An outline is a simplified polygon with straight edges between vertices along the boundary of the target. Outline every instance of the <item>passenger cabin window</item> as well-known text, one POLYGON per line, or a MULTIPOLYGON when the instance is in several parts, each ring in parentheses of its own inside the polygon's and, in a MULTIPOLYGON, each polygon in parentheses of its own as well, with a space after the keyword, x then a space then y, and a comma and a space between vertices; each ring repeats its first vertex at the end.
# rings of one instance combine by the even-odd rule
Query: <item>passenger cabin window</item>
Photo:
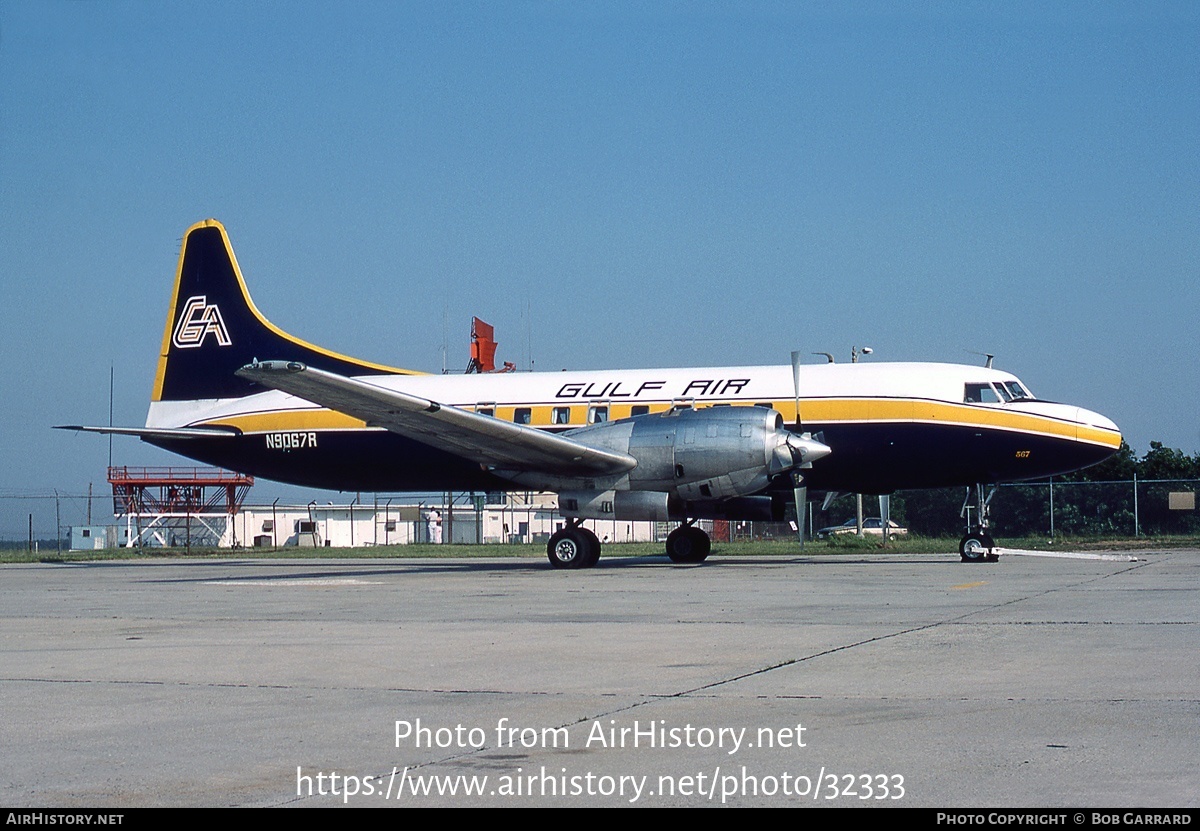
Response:
POLYGON ((518 424, 527 425, 531 424, 532 420, 532 413, 531 408, 516 408, 514 411, 514 422, 518 424))
POLYGON ((490 404, 480 404, 476 406, 475 411, 478 414, 486 416, 494 416, 495 410, 494 405, 490 404))
POLYGON ((606 422, 608 421, 608 406, 593 406, 589 408, 588 423, 592 424, 606 422))
POLYGON ((570 407, 555 407, 552 412, 552 424, 558 425, 569 424, 570 422, 570 407))
POLYGON ((645 415, 649 413, 649 405, 633 405, 631 408, 631 416, 645 415))
POLYGON ((989 383, 967 383, 965 386, 964 403, 988 403, 993 404, 1000 403, 1001 399, 989 383))

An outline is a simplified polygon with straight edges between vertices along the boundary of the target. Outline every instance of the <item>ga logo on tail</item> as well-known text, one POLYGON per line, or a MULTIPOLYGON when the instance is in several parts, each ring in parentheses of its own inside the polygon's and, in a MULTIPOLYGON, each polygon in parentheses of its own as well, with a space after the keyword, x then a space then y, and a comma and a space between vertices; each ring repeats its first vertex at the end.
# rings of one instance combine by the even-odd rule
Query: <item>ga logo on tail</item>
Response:
POLYGON ((203 345, 205 339, 211 333, 215 335, 219 346, 229 347, 232 343, 218 306, 214 304, 207 304, 205 295, 189 297, 185 304, 172 338, 174 345, 179 348, 197 348, 203 345))

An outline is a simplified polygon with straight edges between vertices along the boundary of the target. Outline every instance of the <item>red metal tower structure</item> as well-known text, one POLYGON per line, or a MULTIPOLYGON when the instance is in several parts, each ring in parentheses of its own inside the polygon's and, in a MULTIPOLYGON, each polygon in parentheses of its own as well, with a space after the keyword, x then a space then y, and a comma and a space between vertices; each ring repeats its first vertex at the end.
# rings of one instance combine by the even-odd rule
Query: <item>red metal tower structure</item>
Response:
POLYGON ((253 477, 217 468, 183 467, 141 467, 115 466, 108 468, 108 480, 113 487, 114 514, 127 520, 129 546, 154 545, 166 546, 191 545, 216 546, 227 531, 233 528, 232 517, 237 514, 253 482, 253 477), (221 518, 225 520, 225 528, 216 527, 221 518))

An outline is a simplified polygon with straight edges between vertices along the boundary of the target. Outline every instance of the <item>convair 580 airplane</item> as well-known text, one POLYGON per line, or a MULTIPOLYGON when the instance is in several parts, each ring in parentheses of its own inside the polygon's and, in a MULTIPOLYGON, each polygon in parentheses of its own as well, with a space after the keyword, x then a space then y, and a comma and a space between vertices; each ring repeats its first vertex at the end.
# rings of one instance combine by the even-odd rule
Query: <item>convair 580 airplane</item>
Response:
MULTIPOLYGON (((788 500, 804 505, 804 489, 880 494, 902 489, 975 485, 984 509, 983 484, 1044 478, 1095 464, 1118 450, 1122 437, 1113 421, 1082 408, 1035 399, 1016 376, 992 368, 928 363, 869 363, 587 372, 427 375, 348 358, 292 337, 268 322, 252 303, 223 225, 207 219, 186 231, 145 428, 69 427, 130 435, 196 460, 284 482, 348 491, 539 490, 556 492, 567 525, 548 541, 548 558, 555 568, 591 567, 600 557, 600 543, 581 521, 599 518, 682 522, 667 539, 667 554, 677 562, 701 562, 709 553, 709 537, 691 523, 700 518, 779 519, 788 500)), ((986 560, 993 553, 985 509, 959 545, 963 560, 986 560)))

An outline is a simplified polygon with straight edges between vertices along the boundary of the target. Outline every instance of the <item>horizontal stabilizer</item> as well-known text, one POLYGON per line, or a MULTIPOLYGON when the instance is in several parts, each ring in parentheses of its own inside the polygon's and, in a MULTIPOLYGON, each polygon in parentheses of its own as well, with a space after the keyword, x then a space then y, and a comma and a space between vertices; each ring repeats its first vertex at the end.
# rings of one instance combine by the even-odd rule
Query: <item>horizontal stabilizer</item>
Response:
POLYGON ((179 439, 189 439, 223 437, 235 437, 242 434, 237 428, 227 427, 163 428, 112 427, 72 425, 56 425, 54 429, 70 430, 115 435, 129 435, 144 438, 179 439))

